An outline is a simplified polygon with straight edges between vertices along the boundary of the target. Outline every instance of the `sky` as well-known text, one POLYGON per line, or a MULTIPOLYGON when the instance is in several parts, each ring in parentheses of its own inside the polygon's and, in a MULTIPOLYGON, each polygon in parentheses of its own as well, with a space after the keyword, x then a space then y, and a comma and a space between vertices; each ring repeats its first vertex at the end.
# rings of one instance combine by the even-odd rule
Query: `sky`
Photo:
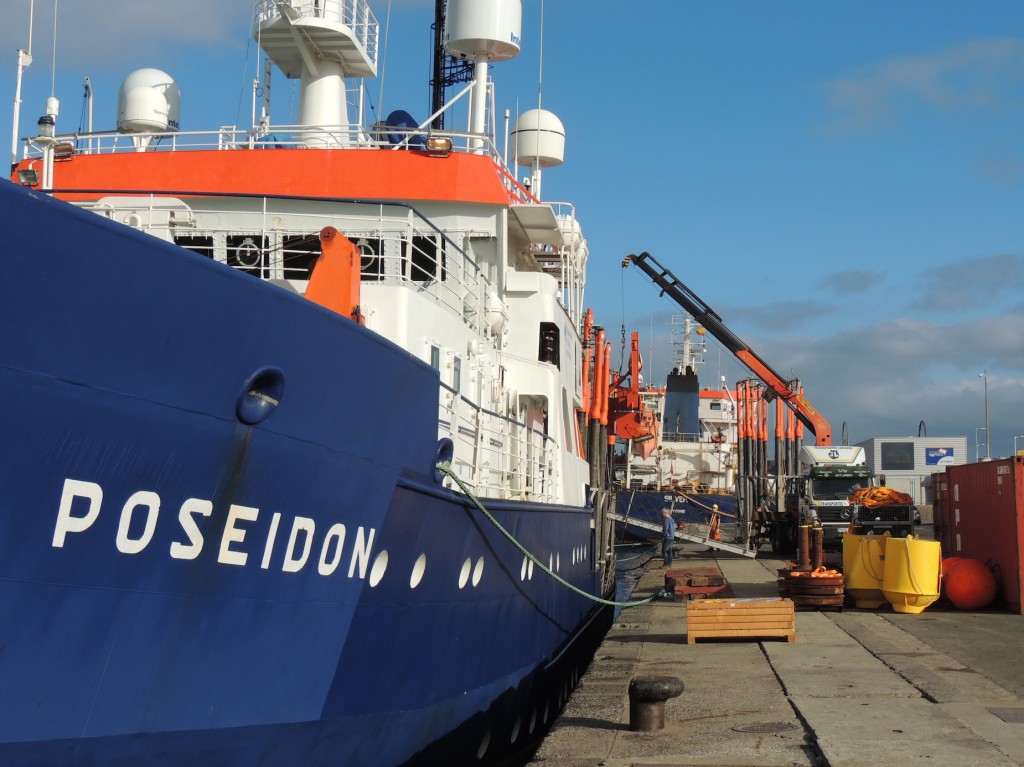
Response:
MULTIPOLYGON (((831 424, 835 442, 894 436, 965 437, 970 460, 1024 450, 1024 8, 1020 0, 830 0, 543 0, 523 0, 522 51, 518 58, 492 65, 498 112, 518 113, 540 105, 558 115, 566 129, 566 163, 544 171, 543 198, 573 204, 589 245, 588 302, 618 347, 624 331, 640 330, 647 382, 662 380, 670 367, 669 322, 679 311, 640 271, 619 266, 627 253, 650 252, 724 319, 725 324, 780 374, 801 378, 808 399, 831 424)), ((19 136, 32 133, 49 94, 60 98, 59 132, 83 126, 83 76, 93 84, 95 129, 113 128, 119 83, 133 69, 151 65, 171 73, 181 88, 183 129, 249 124, 257 51, 250 38, 251 0, 137 0, 109 15, 96 0, 60 0, 54 57, 53 0, 36 0, 31 68, 24 75, 19 136)), ((381 76, 369 91, 378 116, 402 108, 422 120, 428 115, 432 0, 370 0, 382 32, 381 76)), ((18 48, 28 48, 29 0, 4 0, 5 18, 0 37, 0 127, 10 150, 18 48)), ((748 377, 733 355, 711 343, 701 374, 705 385, 748 377)), ((294 93, 277 74, 273 120, 286 124, 294 113, 294 93)))

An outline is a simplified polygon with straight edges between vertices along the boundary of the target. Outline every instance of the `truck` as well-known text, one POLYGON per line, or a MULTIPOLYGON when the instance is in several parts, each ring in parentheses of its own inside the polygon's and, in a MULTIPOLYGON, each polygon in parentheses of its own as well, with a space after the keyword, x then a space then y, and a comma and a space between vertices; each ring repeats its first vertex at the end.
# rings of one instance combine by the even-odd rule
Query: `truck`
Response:
POLYGON ((862 498, 873 494, 863 491, 884 485, 884 477, 877 476, 866 464, 864 449, 856 446, 814 445, 801 448, 801 466, 806 467, 801 475, 788 478, 786 482, 784 507, 772 524, 772 549, 774 554, 790 554, 796 551, 798 526, 820 524, 823 530, 823 548, 827 551, 841 551, 843 536, 851 527, 859 533, 889 533, 895 537, 904 537, 913 532, 916 509, 909 497, 894 493, 880 505, 868 505, 862 498), (909 501, 906 503, 892 502, 893 499, 909 501))

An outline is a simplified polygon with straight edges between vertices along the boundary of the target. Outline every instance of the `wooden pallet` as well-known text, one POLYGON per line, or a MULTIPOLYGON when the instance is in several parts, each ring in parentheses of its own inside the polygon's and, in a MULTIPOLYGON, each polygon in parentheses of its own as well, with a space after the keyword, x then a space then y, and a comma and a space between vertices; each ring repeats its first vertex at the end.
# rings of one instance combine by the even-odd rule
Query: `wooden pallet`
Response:
POLYGON ((795 642, 795 617, 793 600, 779 598, 752 598, 748 599, 706 599, 690 603, 687 607, 687 643, 692 644, 702 638, 737 638, 742 639, 765 638, 784 638, 789 642, 795 642))
POLYGON ((689 567, 666 570, 665 577, 666 589, 672 592, 675 601, 702 599, 709 597, 725 597, 731 595, 731 589, 717 567, 689 567))

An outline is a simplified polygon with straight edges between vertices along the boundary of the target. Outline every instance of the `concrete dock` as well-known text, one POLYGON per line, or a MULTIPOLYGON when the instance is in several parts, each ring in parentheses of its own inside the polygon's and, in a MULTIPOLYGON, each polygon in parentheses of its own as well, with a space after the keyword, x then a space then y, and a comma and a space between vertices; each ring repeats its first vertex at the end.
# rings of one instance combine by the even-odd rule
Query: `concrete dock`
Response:
MULTIPOLYGON (((935 603, 920 614, 898 614, 886 606, 877 610, 796 610, 796 640, 702 639, 687 645, 686 622, 687 602, 664 599, 622 611, 554 727, 529 764, 550 767, 628 767, 704 765, 766 767, 801 765, 840 767, 926 765, 941 767, 1024 765, 1024 617, 995 609, 966 613, 935 603), (672 676, 683 680, 685 691, 665 704, 665 729, 636 733, 629 729, 628 684, 637 676, 672 676)), ((718 565, 737 598, 778 596, 777 571, 788 562, 762 554, 754 560, 686 544, 673 566, 718 565)), ((665 585, 661 557, 652 557, 632 594, 635 600, 657 593, 665 585)))

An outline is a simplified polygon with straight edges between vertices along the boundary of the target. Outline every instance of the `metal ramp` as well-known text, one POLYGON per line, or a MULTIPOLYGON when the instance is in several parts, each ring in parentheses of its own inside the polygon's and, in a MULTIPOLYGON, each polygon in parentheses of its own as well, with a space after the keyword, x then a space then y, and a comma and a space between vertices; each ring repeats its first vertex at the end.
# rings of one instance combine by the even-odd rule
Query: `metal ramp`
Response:
MULTIPOLYGON (((748 545, 713 540, 707 535, 697 535, 685 532, 677 528, 675 532, 675 540, 683 540, 705 545, 712 548, 751 558, 755 558, 758 550, 748 545)), ((661 524, 631 518, 617 513, 609 513, 609 518, 614 521, 621 522, 638 527, 660 533, 663 529, 661 524)))

